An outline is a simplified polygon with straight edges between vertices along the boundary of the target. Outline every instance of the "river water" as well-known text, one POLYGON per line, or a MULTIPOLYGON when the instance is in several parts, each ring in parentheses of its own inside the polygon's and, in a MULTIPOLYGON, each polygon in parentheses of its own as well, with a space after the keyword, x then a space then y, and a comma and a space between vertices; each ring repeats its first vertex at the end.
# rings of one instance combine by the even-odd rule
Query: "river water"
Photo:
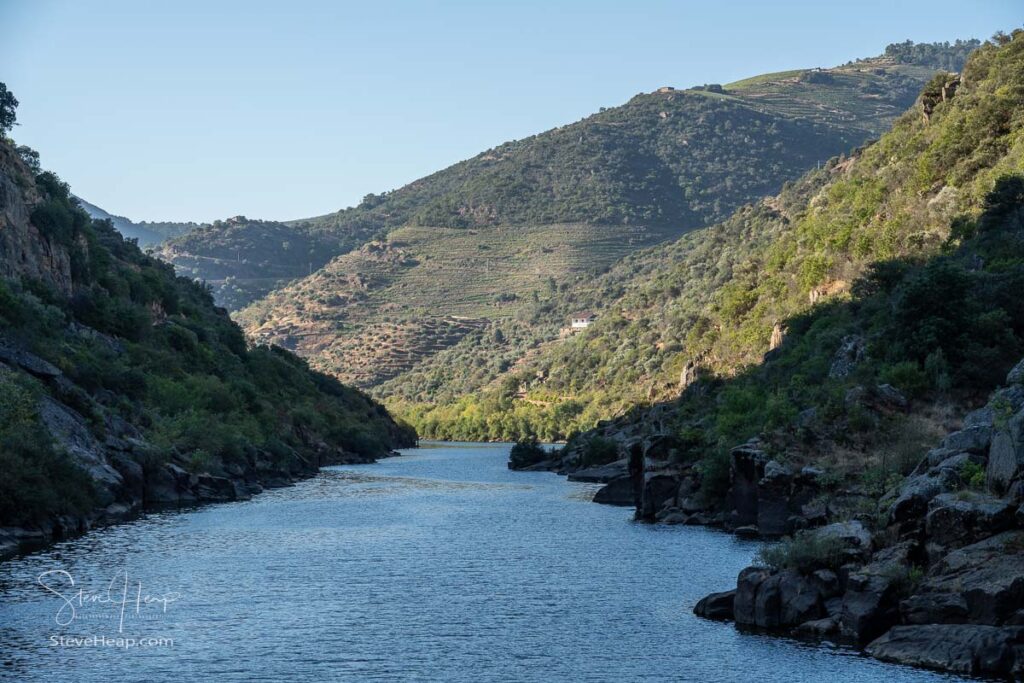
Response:
POLYGON ((568 482, 552 473, 517 473, 506 470, 508 445, 431 444, 374 465, 327 468, 315 478, 241 502, 151 515, 0 564, 0 679, 27 681, 328 681, 332 680, 555 681, 932 681, 957 679, 877 662, 842 649, 737 632, 731 625, 708 622, 692 616, 692 606, 706 593, 727 588, 756 551, 757 544, 703 528, 634 524, 630 510, 589 503, 596 486, 568 482))

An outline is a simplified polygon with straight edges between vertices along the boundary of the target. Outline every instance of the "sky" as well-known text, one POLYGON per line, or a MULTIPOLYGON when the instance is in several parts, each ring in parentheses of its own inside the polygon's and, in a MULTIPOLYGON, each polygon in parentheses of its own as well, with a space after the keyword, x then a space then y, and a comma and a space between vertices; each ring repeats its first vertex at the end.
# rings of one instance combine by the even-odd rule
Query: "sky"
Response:
POLYGON ((629 0, 408 1, 250 0, 0 0, 0 78, 20 101, 14 140, 40 151, 43 166, 58 173, 78 195, 107 210, 137 220, 212 220, 235 215, 282 220, 320 215, 356 204, 365 194, 393 189, 499 144, 572 122, 656 87, 729 82, 758 73, 836 64, 881 53, 888 42, 926 42, 988 36, 1024 25, 1024 0, 665 1, 629 0))

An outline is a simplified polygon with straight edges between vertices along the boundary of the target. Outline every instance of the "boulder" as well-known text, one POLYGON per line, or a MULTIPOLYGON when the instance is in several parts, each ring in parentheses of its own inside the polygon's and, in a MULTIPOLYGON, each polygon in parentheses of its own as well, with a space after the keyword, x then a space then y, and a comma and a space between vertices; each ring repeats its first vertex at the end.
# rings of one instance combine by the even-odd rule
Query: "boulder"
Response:
POLYGON ((848 582, 848 589, 844 595, 840 617, 840 629, 843 636, 858 642, 867 642, 877 637, 898 621, 899 613, 895 599, 896 591, 893 580, 887 576, 866 572, 859 572, 850 575, 848 582))
POLYGON ((821 594, 813 581, 803 576, 797 570, 785 570, 775 573, 759 568, 749 568, 740 573, 734 603, 734 615, 738 624, 765 629, 773 629, 794 627, 805 622, 820 618, 825 615, 821 594))
POLYGON ((985 493, 966 491, 939 494, 930 501, 925 525, 930 555, 937 560, 949 550, 966 546, 1009 529, 1014 525, 1015 507, 1008 502, 985 493))
POLYGON ((835 539, 864 558, 870 553, 872 542, 871 535, 862 522, 855 520, 843 522, 836 522, 822 527, 813 532, 819 538, 835 539))
POLYGON ((21 369, 30 374, 43 379, 52 379, 61 377, 63 373, 57 367, 37 356, 0 340, 0 361, 21 369))
POLYGON ((45 395, 39 403, 39 415, 47 430, 57 443, 71 458, 75 463, 89 474, 93 481, 102 507, 112 503, 123 488, 124 483, 122 475, 110 463, 106 456, 106 450, 92 433, 83 417, 73 410, 45 395))
POLYGON ((567 475, 567 479, 570 481, 594 483, 607 483, 615 479, 628 474, 628 459, 624 458, 614 462, 600 466, 578 470, 567 475))
POLYGON ((846 335, 841 341, 840 345, 835 354, 829 372, 829 378, 843 378, 849 376, 854 369, 862 362, 866 354, 866 344, 864 338, 860 335, 846 335))
POLYGON ((1006 378, 1006 385, 1024 385, 1024 360, 1021 360, 1011 369, 1006 378))
POLYGON ((737 580, 737 585, 734 603, 734 617, 737 624, 748 626, 756 626, 756 613, 755 603, 761 584, 772 574, 768 569, 756 567, 748 567, 740 571, 737 580))
POLYGON ((1010 416, 1002 428, 997 429, 992 439, 989 451, 989 457, 986 472, 986 482, 989 488, 998 492, 1005 492, 1014 480, 1020 478, 1024 469, 1024 409, 1010 416))
POLYGON ((886 496, 886 499, 893 499, 889 506, 889 521, 894 524, 915 523, 923 519, 928 509, 928 505, 935 496, 955 489, 960 484, 958 474, 949 468, 935 467, 922 474, 916 474, 905 479, 894 493, 886 496))
POLYGON ((679 485, 678 479, 671 474, 651 473, 645 473, 641 496, 640 517, 644 519, 652 519, 659 510, 669 501, 674 501, 679 485))
POLYGON ((694 613, 698 616, 709 619, 718 620, 732 620, 734 615, 733 606, 736 594, 736 590, 732 590, 718 593, 713 593, 705 597, 698 602, 694 609, 694 613))
POLYGON ((959 451, 980 454, 987 454, 993 433, 992 427, 983 425, 973 425, 949 434, 942 441, 939 447, 954 451, 959 451))
POLYGON ((203 501, 217 501, 221 502, 235 500, 236 498, 236 491, 234 483, 229 479, 204 473, 196 476, 192 490, 196 498, 203 501))
POLYGON ((867 654, 880 660, 968 675, 1019 677, 1024 670, 1024 627, 1000 627, 969 625, 932 624, 896 626, 866 647, 867 654))
POLYGON ((962 595, 957 593, 918 593, 900 602, 900 613, 903 622, 907 624, 966 623, 968 614, 966 601, 962 595))
POLYGON ((663 515, 657 516, 657 521, 668 525, 683 524, 688 523, 690 519, 689 515, 686 514, 677 510, 673 510, 663 515))
POLYGON ((794 634, 809 637, 820 638, 834 634, 838 631, 838 621, 834 618, 830 616, 805 622, 796 627, 794 634))
POLYGON ((787 468, 773 460, 765 464, 763 477, 758 481, 757 494, 757 525, 761 534, 765 536, 780 536, 792 530, 788 523, 791 513, 790 499, 792 486, 792 472, 787 468))
POLYGON ((769 459, 756 439, 730 450, 730 485, 729 498, 734 514, 733 519, 735 526, 756 524, 758 516, 758 484, 764 476, 764 468, 769 459))
POLYGON ((962 599, 966 613, 962 620, 973 624, 1001 625, 1024 606, 1024 531, 1007 531, 949 553, 928 571, 907 608, 929 616, 914 617, 917 619, 944 619, 960 611, 957 598, 962 599))
POLYGON ((824 608, 820 591, 814 580, 804 576, 794 570, 787 570, 779 573, 781 607, 779 625, 786 627, 794 626, 823 617, 824 608))
POLYGON ((595 493, 593 502, 610 505, 623 506, 638 506, 638 502, 634 488, 634 484, 632 479, 628 474, 613 479, 595 493))
POLYGON ((733 533, 737 536, 744 538, 760 538, 760 529, 755 525, 744 525, 734 528, 733 533))

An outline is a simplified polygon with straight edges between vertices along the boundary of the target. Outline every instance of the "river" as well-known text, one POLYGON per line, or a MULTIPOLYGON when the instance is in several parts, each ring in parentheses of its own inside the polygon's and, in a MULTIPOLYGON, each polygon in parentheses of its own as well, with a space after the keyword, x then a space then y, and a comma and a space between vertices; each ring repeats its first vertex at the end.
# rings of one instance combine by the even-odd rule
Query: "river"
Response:
POLYGON ((881 663, 844 649, 737 632, 731 625, 700 620, 690 613, 696 601, 710 591, 726 589, 755 553, 758 544, 705 528, 635 524, 630 510, 589 503, 595 485, 572 483, 552 473, 517 473, 506 470, 507 444, 429 444, 373 465, 328 468, 312 479, 241 502, 155 513, 0 564, 0 679, 24 681, 275 681, 279 680, 608 681, 931 681, 960 679, 881 663))

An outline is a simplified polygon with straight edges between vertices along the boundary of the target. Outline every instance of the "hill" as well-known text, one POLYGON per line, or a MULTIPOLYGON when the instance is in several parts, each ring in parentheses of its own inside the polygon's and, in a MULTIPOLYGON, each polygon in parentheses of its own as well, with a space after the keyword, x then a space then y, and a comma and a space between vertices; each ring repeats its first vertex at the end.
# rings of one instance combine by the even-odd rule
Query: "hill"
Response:
POLYGON ((368 461, 415 442, 414 432, 395 423, 381 406, 357 391, 310 370, 302 360, 280 349, 248 347, 241 331, 213 301, 206 287, 174 275, 172 267, 141 252, 136 244, 123 238, 108 220, 90 219, 57 176, 39 169, 33 156, 2 138, 0 148, 0 412, 0 554, 84 531, 93 526, 123 519, 149 506, 247 498, 267 486, 278 486, 314 473, 321 464, 368 461))
POLYGON ((326 234, 314 233, 306 229, 272 221, 252 220, 241 215, 202 226, 162 243, 154 252, 156 256, 174 265, 178 273, 204 282, 211 287, 216 302, 230 310, 236 310, 301 276, 308 275, 321 267, 335 254, 352 247, 353 243, 326 234))
MULTIPOLYGON (((392 405, 415 421, 425 434, 453 438, 507 438, 531 431, 545 438, 564 436, 640 404, 675 398, 699 376, 730 377, 755 364, 781 339, 810 324, 800 317, 814 306, 850 297, 856 283, 879 262, 935 257, 984 207, 998 176, 1020 170, 1019 117, 1012 82, 1013 50, 987 46, 965 68, 963 78, 942 74, 926 86, 918 101, 881 140, 848 159, 837 158, 770 199, 745 207, 721 224, 624 259, 607 273, 574 287, 570 297, 551 297, 551 310, 561 315, 576 307, 591 307, 601 314, 597 322, 580 335, 524 353, 522 347, 511 350, 522 358, 498 374, 460 375, 458 369, 473 366, 483 355, 500 356, 503 350, 452 349, 432 370, 422 369, 380 388, 390 392, 392 405), (441 392, 433 389, 443 373, 463 378, 459 387, 441 392), (987 65, 995 54, 1005 61, 997 70, 987 65)), ((876 368, 886 382, 909 391, 894 377, 901 372, 925 372, 922 356, 913 370, 893 359, 896 369, 876 368)), ((772 406, 771 396, 761 395, 744 404, 745 420, 772 406)), ((943 364, 964 358, 950 339, 933 341, 943 347, 943 364)), ((991 377, 998 376, 1015 352, 1007 348, 999 361, 989 357, 991 377)), ((809 370, 795 381, 801 387, 821 380, 809 370)), ((825 346, 834 345, 852 330, 832 331, 825 346)), ((818 357, 815 373, 829 368, 827 357, 818 357)), ((779 405, 807 405, 789 394, 779 405)), ((893 342, 881 356, 898 353, 893 342)))
MULTIPOLYGON (((552 314, 557 292, 578 290, 586 279, 634 251, 666 241, 726 216, 741 203, 777 190, 784 181, 877 133, 910 104, 932 68, 883 57, 837 67, 767 75, 728 86, 703 86, 686 90, 663 88, 570 125, 504 145, 388 194, 368 197, 359 207, 297 224, 318 234, 375 235, 376 243, 333 259, 322 271, 274 292, 237 315, 251 336, 299 351, 316 367, 367 388, 391 380, 377 395, 409 394, 396 377, 429 371, 440 353, 465 340, 485 356, 494 333, 530 346, 556 338, 564 322, 552 314)), ((481 361, 495 370, 518 359, 510 355, 481 361)), ((448 387, 440 377, 431 386, 448 387)))
POLYGON ((117 231, 127 239, 135 239, 141 248, 152 247, 166 240, 180 236, 199 227, 199 224, 192 222, 151 222, 145 221, 137 223, 123 216, 114 215, 95 205, 79 197, 75 197, 81 207, 92 218, 98 220, 109 220, 117 231))

